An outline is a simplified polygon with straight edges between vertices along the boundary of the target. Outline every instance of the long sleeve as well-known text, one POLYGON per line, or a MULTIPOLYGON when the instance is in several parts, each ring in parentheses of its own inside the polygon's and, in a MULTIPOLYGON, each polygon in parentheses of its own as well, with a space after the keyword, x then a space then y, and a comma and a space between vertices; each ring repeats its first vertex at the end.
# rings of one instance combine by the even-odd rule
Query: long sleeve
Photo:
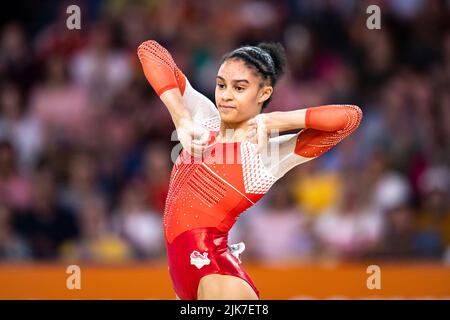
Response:
POLYGON ((296 134, 282 135, 269 140, 269 157, 265 158, 264 161, 269 170, 276 179, 280 179, 283 175, 296 166, 316 158, 320 156, 332 148, 357 129, 362 119, 362 111, 358 106, 350 105, 325 105, 327 106, 314 107, 308 108, 305 115, 305 124, 306 128, 296 134))
POLYGON ((350 105, 328 105, 307 109, 305 123, 306 128, 298 135, 295 148, 295 153, 304 157, 310 158, 319 156, 329 150, 353 132, 360 124, 362 117, 362 111, 358 106, 350 105))
POLYGON ((166 91, 178 87, 183 96, 186 84, 186 78, 177 66, 169 52, 157 42, 153 40, 149 40, 144 42, 138 47, 137 54, 142 65, 145 76, 157 94, 159 96, 166 91))
POLYGON ((220 118, 216 107, 207 97, 200 93, 191 86, 187 78, 177 66, 168 50, 163 47, 157 42, 153 40, 149 40, 142 43, 138 48, 137 53, 143 69, 146 78, 152 87, 159 96, 169 89, 179 88, 181 94, 185 105, 195 122, 200 124, 211 130, 217 130, 220 125, 220 118))

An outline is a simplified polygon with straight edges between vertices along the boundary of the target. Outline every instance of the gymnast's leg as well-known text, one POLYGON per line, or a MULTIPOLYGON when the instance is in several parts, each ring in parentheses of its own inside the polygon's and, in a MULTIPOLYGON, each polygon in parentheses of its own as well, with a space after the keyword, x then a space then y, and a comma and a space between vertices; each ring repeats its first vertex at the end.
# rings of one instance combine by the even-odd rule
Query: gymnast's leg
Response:
POLYGON ((250 285, 244 280, 238 277, 229 275, 215 274, 210 274, 201 278, 199 284, 197 296, 197 300, 258 300, 258 296, 250 285))

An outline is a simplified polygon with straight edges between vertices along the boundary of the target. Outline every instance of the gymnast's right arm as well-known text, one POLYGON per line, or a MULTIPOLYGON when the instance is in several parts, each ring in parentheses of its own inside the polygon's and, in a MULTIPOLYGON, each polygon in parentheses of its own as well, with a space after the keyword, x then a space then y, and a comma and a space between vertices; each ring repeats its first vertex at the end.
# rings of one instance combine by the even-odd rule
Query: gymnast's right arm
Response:
POLYGON ((214 104, 206 97, 193 88, 186 77, 176 65, 170 53, 156 41, 149 40, 142 43, 138 48, 137 52, 143 68, 144 73, 148 81, 158 95, 167 107, 174 121, 175 125, 182 119, 186 119, 189 115, 191 120, 206 127, 211 130, 217 129, 219 114, 214 104))
POLYGON ((212 129, 209 125, 217 123, 218 115, 216 108, 212 102, 193 88, 187 79, 181 71, 176 65, 170 53, 156 41, 150 40, 142 43, 139 47, 137 53, 140 61, 142 65, 145 76, 150 84, 163 102, 169 111, 177 131, 178 136, 184 148, 191 151, 195 154, 202 152, 209 137, 208 131, 204 128, 212 129))

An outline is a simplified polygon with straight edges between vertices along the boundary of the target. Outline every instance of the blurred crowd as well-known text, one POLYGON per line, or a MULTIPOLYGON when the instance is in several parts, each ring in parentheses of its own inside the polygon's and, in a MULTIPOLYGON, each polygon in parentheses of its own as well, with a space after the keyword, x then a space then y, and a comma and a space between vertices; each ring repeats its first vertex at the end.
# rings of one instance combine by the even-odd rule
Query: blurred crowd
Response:
POLYGON ((171 141, 173 125, 169 114, 146 81, 136 55, 137 46, 145 40, 154 39, 166 46, 196 89, 214 100, 215 77, 221 56, 236 46, 277 40, 285 46, 288 59, 288 72, 275 88, 274 98, 265 112, 341 103, 360 105, 365 115, 357 132, 321 157, 297 167, 280 180, 260 202, 242 215, 230 234, 230 241, 244 241, 247 247, 242 259, 271 263, 332 259, 347 261, 370 259, 450 261, 450 2, 437 0, 408 0, 361 1, 355 0, 282 1, 242 0, 193 1, 183 0, 137 1, 46 1, 29 1, 21 7, 22 15, 2 22, 0 33, 0 261, 60 259, 112 262, 143 260, 163 260, 165 256, 162 217, 172 163, 170 154, 177 141, 171 141), (81 7, 81 30, 67 30, 67 6, 75 3, 81 7), (366 7, 377 3, 381 9, 381 30, 368 30, 366 7))

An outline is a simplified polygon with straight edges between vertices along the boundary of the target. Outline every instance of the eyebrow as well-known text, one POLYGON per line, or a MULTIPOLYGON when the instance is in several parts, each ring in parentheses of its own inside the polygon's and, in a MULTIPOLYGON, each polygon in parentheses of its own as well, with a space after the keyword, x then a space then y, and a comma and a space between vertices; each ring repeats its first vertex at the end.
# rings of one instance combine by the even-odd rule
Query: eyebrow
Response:
MULTIPOLYGON (((230 81, 232 82, 236 82, 234 83, 241 82, 249 83, 249 81, 245 79, 237 79, 235 80, 230 81)), ((223 81, 225 81, 225 79, 220 76, 217 76, 217 78, 223 81)))

